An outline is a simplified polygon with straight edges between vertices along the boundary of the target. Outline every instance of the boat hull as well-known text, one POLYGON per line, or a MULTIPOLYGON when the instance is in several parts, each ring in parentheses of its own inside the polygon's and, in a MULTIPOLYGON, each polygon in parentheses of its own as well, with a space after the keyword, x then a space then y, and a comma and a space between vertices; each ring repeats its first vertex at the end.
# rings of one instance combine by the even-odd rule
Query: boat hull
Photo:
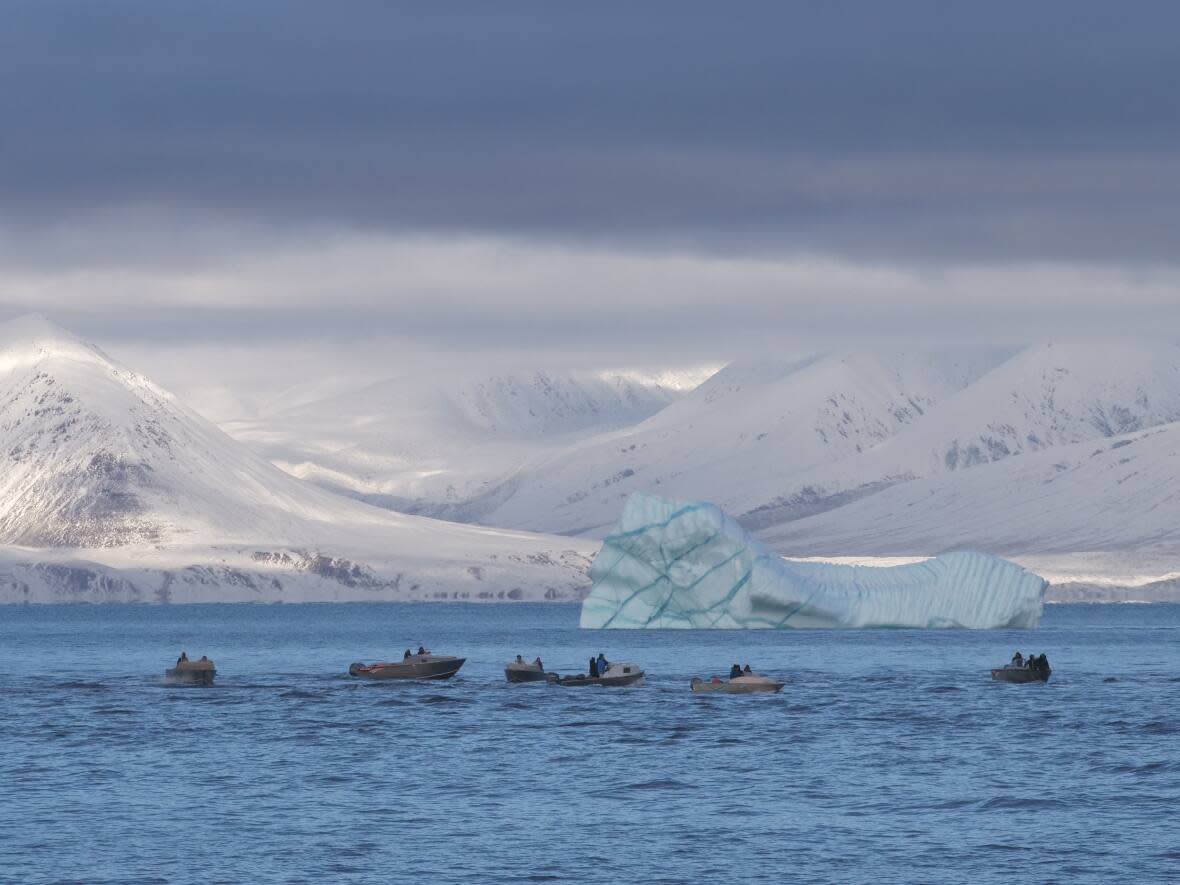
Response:
POLYGON ((538 668, 530 666, 516 666, 510 665, 505 668, 505 675, 508 682, 513 683, 543 682, 547 680, 548 674, 544 671, 538 668))
POLYGON ((637 684, 643 679, 645 674, 641 669, 633 672, 613 676, 593 677, 583 675, 562 677, 555 674, 550 675, 550 681, 558 685, 569 687, 599 686, 606 687, 622 687, 637 684))
POLYGON ((1015 684, 1040 683, 1048 683, 1052 670, 1039 671, 1025 667, 1004 667, 991 669, 991 676, 994 681, 1006 682, 1015 684))
POLYGON ((763 693, 776 693, 781 691, 785 684, 771 679, 742 677, 744 678, 714 682, 693 679, 690 685, 692 691, 696 693, 719 693, 740 694, 763 693))
POLYGON ((466 659, 448 656, 416 655, 399 662, 378 662, 370 665, 355 663, 350 666, 349 674, 354 677, 375 680, 442 680, 450 678, 456 674, 465 662, 466 659))
POLYGON ((174 667, 165 670, 166 681, 173 684, 194 685, 213 685, 216 674, 215 668, 190 668, 174 667))

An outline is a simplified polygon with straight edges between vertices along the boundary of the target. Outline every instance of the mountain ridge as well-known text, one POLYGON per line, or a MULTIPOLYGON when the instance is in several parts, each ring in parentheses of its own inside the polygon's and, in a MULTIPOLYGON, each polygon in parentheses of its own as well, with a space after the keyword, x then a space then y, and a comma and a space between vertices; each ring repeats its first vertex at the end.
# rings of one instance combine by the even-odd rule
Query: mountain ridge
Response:
MULTIPOLYGON (((336 599, 341 587, 361 598, 427 598, 440 592, 511 593, 520 598, 577 598, 585 586, 584 568, 593 545, 484 527, 455 525, 375 508, 308 485, 271 465, 184 406, 176 397, 43 318, 29 317, 0 327, 0 540, 17 562, 38 563, 51 551, 78 550, 108 568, 137 570, 138 586, 186 583, 217 596, 207 570, 224 566, 231 571, 223 584, 253 583, 258 591, 281 599, 281 574, 296 578, 303 598, 322 592, 336 599), (370 579, 360 583, 349 576, 354 566, 370 579)), ((0 594, 21 582, 0 582, 0 594)), ((63 587, 37 587, 51 596, 63 587)))

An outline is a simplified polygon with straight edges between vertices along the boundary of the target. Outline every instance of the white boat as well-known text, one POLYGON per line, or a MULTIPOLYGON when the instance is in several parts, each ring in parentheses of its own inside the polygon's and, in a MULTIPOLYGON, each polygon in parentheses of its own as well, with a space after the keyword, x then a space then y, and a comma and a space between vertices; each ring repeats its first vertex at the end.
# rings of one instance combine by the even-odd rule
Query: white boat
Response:
POLYGON ((637 664, 621 662, 609 664, 608 668, 604 674, 594 677, 582 674, 567 676, 549 675, 549 681, 559 685, 572 687, 597 685, 607 687, 618 687, 636 684, 644 678, 644 672, 637 664))

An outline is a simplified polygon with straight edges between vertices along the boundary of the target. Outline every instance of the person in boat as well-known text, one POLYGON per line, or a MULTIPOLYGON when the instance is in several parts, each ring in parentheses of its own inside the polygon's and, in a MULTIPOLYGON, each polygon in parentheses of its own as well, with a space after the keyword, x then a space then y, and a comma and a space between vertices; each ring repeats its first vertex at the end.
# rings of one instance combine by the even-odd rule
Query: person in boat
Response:
POLYGON ((1016 667, 1023 667, 1025 664, 1024 659, 1021 653, 1018 650, 1013 656, 1011 662, 1011 666, 1016 667))
POLYGON ((736 663, 734 663, 731 668, 729 676, 731 679, 739 677, 743 674, 740 666, 736 663))
POLYGON ((598 672, 600 676, 605 675, 609 667, 609 663, 601 651, 597 660, 598 672))
POLYGON ((534 666, 536 666, 538 670, 543 670, 543 666, 542 661, 539 656, 533 662, 534 666))
POLYGON ((515 662, 519 664, 524 664, 522 656, 518 654, 515 659, 515 662))
POLYGON ((1036 666, 1036 670, 1039 675, 1043 677, 1049 672, 1049 664, 1046 655, 1042 654, 1037 657, 1035 662, 1036 666))
POLYGON ((406 649, 403 658, 403 660, 408 660, 412 655, 410 649, 406 649))
POLYGON ((187 652, 182 650, 181 654, 177 660, 177 666, 185 662, 188 662, 187 652))
POLYGON ((417 654, 420 655, 424 655, 428 654, 428 651, 424 648, 425 647, 420 645, 417 654))
POLYGON ((201 662, 207 662, 208 660, 207 656, 206 655, 202 655, 200 659, 201 662))
POLYGON ((597 678, 599 674, 597 662, 595 658, 591 657, 589 660, 589 676, 592 678, 597 678))

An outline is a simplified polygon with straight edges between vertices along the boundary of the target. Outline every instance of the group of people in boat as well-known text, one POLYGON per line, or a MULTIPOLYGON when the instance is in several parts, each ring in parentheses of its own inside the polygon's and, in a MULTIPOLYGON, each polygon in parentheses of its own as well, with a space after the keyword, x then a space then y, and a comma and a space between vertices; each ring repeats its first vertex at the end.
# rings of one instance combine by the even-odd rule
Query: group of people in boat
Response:
POLYGON ((1049 670, 1049 663, 1045 654, 1024 656, 1018 651, 1014 653, 1009 666, 1016 668, 1026 668, 1037 674, 1046 674, 1049 670))
POLYGON ((610 666, 609 661, 605 658, 604 654, 600 652, 597 658, 591 657, 589 661, 589 677, 596 678, 605 675, 610 666))
MULTIPOLYGON (((540 670, 544 670, 541 658, 537 656, 532 663, 532 666, 540 670)), ((518 654, 515 659, 515 663, 523 666, 527 664, 523 659, 522 655, 518 654)))
MULTIPOLYGON (((182 650, 182 651, 176 662, 176 666, 180 666, 185 663, 190 662, 186 651, 182 650)), ((208 660, 207 656, 202 655, 199 662, 207 662, 208 660)))
POLYGON ((734 663, 731 668, 729 675, 729 679, 737 678, 743 676, 754 675, 752 670, 748 662, 743 668, 736 663, 734 663))
MULTIPOLYGON (((420 645, 416 654, 420 656, 428 655, 430 652, 420 645)), ((410 649, 406 649, 404 654, 403 659, 404 660, 408 659, 414 656, 410 649)))

